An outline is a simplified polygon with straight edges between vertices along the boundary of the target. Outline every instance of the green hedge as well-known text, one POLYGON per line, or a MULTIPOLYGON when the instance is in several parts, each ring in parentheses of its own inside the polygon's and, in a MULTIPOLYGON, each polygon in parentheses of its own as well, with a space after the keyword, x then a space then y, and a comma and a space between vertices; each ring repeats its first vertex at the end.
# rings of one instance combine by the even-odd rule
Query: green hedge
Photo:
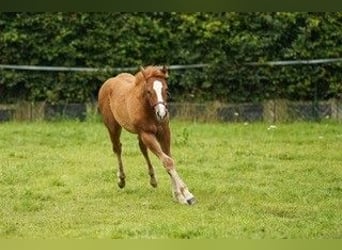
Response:
MULTIPOLYGON (((170 78, 170 87, 174 101, 189 100, 197 101, 216 100, 227 102, 252 102, 275 98, 286 98, 295 100, 326 99, 337 96, 342 93, 342 63, 292 66, 246 66, 245 62, 261 62, 279 60, 288 60, 322 58, 336 58, 342 56, 342 13, 232 13, 175 13, 163 12, 161 13, 0 13, 0 64, 36 65, 104 68, 140 66, 150 64, 188 64, 207 63, 210 67, 198 69, 172 70, 170 78)), ((100 86, 104 80, 119 72, 103 71, 90 73, 25 71, 2 69, 0 73, 1 102, 10 102, 20 99, 32 101, 65 102, 81 102, 95 100, 100 86)))

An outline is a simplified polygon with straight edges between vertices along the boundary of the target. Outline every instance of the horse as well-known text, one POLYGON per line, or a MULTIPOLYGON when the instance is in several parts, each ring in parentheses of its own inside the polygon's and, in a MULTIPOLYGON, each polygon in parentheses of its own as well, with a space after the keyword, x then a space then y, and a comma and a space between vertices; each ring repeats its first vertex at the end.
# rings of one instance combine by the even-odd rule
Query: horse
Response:
POLYGON ((117 156, 118 168, 117 175, 119 188, 125 188, 125 174, 121 155, 122 153, 122 145, 120 139, 122 128, 133 134, 137 134, 140 150, 144 157, 148 167, 148 173, 150 177, 150 185, 157 188, 157 182, 152 164, 149 157, 148 150, 158 157, 171 179, 172 192, 173 196, 179 203, 191 205, 195 203, 194 195, 190 192, 184 182, 177 173, 174 161, 171 155, 170 148, 170 140, 171 134, 169 124, 169 114, 167 101, 168 95, 168 85, 167 80, 169 75, 167 67, 151 65, 145 68, 141 67, 135 75, 123 72, 106 80, 99 89, 98 98, 98 106, 104 124, 108 130, 113 152, 117 156))

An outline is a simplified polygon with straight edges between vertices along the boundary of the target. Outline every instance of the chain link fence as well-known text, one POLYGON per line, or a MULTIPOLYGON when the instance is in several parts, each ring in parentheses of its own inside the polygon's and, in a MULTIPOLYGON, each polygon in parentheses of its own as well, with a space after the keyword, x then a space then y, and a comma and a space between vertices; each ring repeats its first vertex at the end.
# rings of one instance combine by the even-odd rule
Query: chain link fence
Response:
MULTIPOLYGON (((227 104, 218 102, 202 103, 169 103, 170 115, 172 119, 176 119, 209 122, 213 121, 228 122, 267 122, 271 123, 301 121, 319 121, 327 119, 342 121, 342 99, 332 99, 328 101, 312 102, 295 102, 282 99, 271 100, 260 103, 227 104)), ((74 119, 84 121, 91 117, 98 115, 97 107, 97 103, 91 103, 83 104, 79 103, 63 104, 50 104, 43 102, 18 102, 20 103, 6 105, 4 104, 0 105, 0 121, 4 121, 17 120, 21 121, 26 120, 30 121, 43 120, 74 119)))
POLYGON ((170 112, 172 117, 180 119, 199 121, 212 121, 235 122, 268 122, 272 123, 281 122, 306 121, 319 121, 327 119, 342 121, 342 100, 336 99, 332 99, 328 101, 312 102, 295 102, 282 99, 271 100, 260 103, 227 104, 217 103, 219 102, 201 104, 187 103, 174 103, 170 104, 170 112))

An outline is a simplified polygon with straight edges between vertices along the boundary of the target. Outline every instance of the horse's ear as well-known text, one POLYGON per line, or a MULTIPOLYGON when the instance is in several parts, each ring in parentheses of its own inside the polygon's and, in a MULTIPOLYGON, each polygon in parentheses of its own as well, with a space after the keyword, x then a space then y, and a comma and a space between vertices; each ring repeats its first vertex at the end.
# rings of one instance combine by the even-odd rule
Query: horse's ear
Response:
POLYGON ((163 65, 161 70, 164 74, 166 79, 167 78, 169 77, 168 71, 168 68, 164 65, 163 65))
POLYGON ((146 76, 144 71, 146 70, 142 67, 144 66, 140 66, 140 70, 146 80, 146 76))

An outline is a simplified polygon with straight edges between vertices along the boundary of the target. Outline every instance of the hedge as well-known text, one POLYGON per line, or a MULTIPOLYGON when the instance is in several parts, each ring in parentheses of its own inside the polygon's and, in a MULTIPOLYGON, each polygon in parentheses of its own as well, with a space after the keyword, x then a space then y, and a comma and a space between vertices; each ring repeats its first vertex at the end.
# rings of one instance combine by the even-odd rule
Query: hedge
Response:
MULTIPOLYGON (((286 98, 292 100, 311 100, 315 98, 324 100, 342 95, 342 63, 286 66, 249 66, 244 63, 283 60, 297 60, 323 58, 337 58, 342 56, 342 12, 322 13, 287 12, 267 13, 177 13, 171 12, 117 13, 37 13, 10 13, 0 13, 0 64, 112 68, 119 67, 128 67, 152 64, 181 65, 205 63, 210 67, 196 69, 172 70, 169 83, 173 101, 206 101, 217 100, 225 102, 256 102, 276 98, 286 98)), ((84 102, 96 100, 98 89, 104 80, 118 73, 110 70, 95 72, 58 72, 24 71, 1 69, 0 74, 0 90, 2 102, 13 102, 18 100, 37 101, 46 101, 50 103, 67 102, 84 102)))

